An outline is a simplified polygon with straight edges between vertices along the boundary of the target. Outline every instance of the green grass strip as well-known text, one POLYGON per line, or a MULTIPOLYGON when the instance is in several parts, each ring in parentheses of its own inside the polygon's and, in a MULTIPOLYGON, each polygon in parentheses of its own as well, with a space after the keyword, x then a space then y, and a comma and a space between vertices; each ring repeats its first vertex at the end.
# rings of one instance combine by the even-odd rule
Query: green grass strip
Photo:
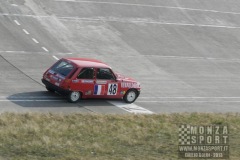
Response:
POLYGON ((0 159, 42 159, 46 160, 75 159, 81 159, 85 160, 90 159, 106 160, 123 159, 127 160, 154 159, 178 159, 178 124, 205 125, 218 124, 229 125, 230 133, 230 159, 239 159, 240 155, 240 114, 200 114, 196 113, 188 114, 171 114, 149 115, 113 115, 91 114, 73 114, 69 115, 53 114, 29 113, 23 114, 5 113, 0 115, 0 159))

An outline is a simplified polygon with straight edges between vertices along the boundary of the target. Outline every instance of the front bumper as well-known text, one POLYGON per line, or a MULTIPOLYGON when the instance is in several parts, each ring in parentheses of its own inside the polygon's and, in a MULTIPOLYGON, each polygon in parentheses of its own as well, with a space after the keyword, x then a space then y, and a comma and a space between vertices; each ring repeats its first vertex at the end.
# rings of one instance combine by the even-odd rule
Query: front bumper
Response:
POLYGON ((45 86, 50 88, 61 94, 66 95, 67 95, 71 92, 68 90, 67 90, 55 85, 44 79, 42 79, 42 82, 45 86))

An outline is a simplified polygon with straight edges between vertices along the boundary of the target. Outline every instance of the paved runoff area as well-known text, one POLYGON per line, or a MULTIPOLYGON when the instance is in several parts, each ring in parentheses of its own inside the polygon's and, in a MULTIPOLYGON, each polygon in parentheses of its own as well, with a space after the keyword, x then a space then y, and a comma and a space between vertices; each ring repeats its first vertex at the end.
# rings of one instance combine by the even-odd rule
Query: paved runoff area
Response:
POLYGON ((107 0, 0 0, 0 112, 29 112, 86 113, 90 112, 107 114, 162 113, 185 112, 240 112, 240 2, 235 0, 210 0, 206 1, 200 0, 107 0), (85 57, 98 59, 111 65, 113 70, 134 78, 141 82, 142 91, 140 96, 134 104, 126 104, 120 100, 83 100, 75 104, 68 103, 61 95, 48 93, 41 82, 42 73, 61 57, 85 57))

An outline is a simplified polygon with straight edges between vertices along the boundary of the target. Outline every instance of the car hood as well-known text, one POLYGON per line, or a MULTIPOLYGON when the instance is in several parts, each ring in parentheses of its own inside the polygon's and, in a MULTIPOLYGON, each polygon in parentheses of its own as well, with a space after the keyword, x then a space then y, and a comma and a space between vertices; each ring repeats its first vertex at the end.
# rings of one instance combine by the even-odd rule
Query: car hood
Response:
POLYGON ((127 77, 121 74, 117 73, 115 73, 116 76, 118 80, 120 80, 132 82, 136 82, 133 78, 127 77))
POLYGON ((117 73, 115 73, 115 74, 117 78, 117 80, 128 83, 132 83, 136 88, 140 88, 140 83, 133 79, 134 78, 127 77, 121 74, 117 73))

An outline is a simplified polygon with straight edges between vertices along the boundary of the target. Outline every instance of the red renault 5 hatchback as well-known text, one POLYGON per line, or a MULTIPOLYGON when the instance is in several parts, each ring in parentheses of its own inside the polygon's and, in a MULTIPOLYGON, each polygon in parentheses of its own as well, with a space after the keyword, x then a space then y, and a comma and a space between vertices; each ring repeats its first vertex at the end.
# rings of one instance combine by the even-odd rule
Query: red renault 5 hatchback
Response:
POLYGON ((123 99, 127 103, 132 103, 136 100, 140 93, 140 83, 130 78, 125 77, 112 71, 111 67, 104 63, 100 61, 92 59, 80 58, 63 58, 58 61, 43 74, 42 82, 45 84, 47 90, 51 92, 58 92, 67 96, 69 102, 76 102, 82 98, 104 98, 123 99))

